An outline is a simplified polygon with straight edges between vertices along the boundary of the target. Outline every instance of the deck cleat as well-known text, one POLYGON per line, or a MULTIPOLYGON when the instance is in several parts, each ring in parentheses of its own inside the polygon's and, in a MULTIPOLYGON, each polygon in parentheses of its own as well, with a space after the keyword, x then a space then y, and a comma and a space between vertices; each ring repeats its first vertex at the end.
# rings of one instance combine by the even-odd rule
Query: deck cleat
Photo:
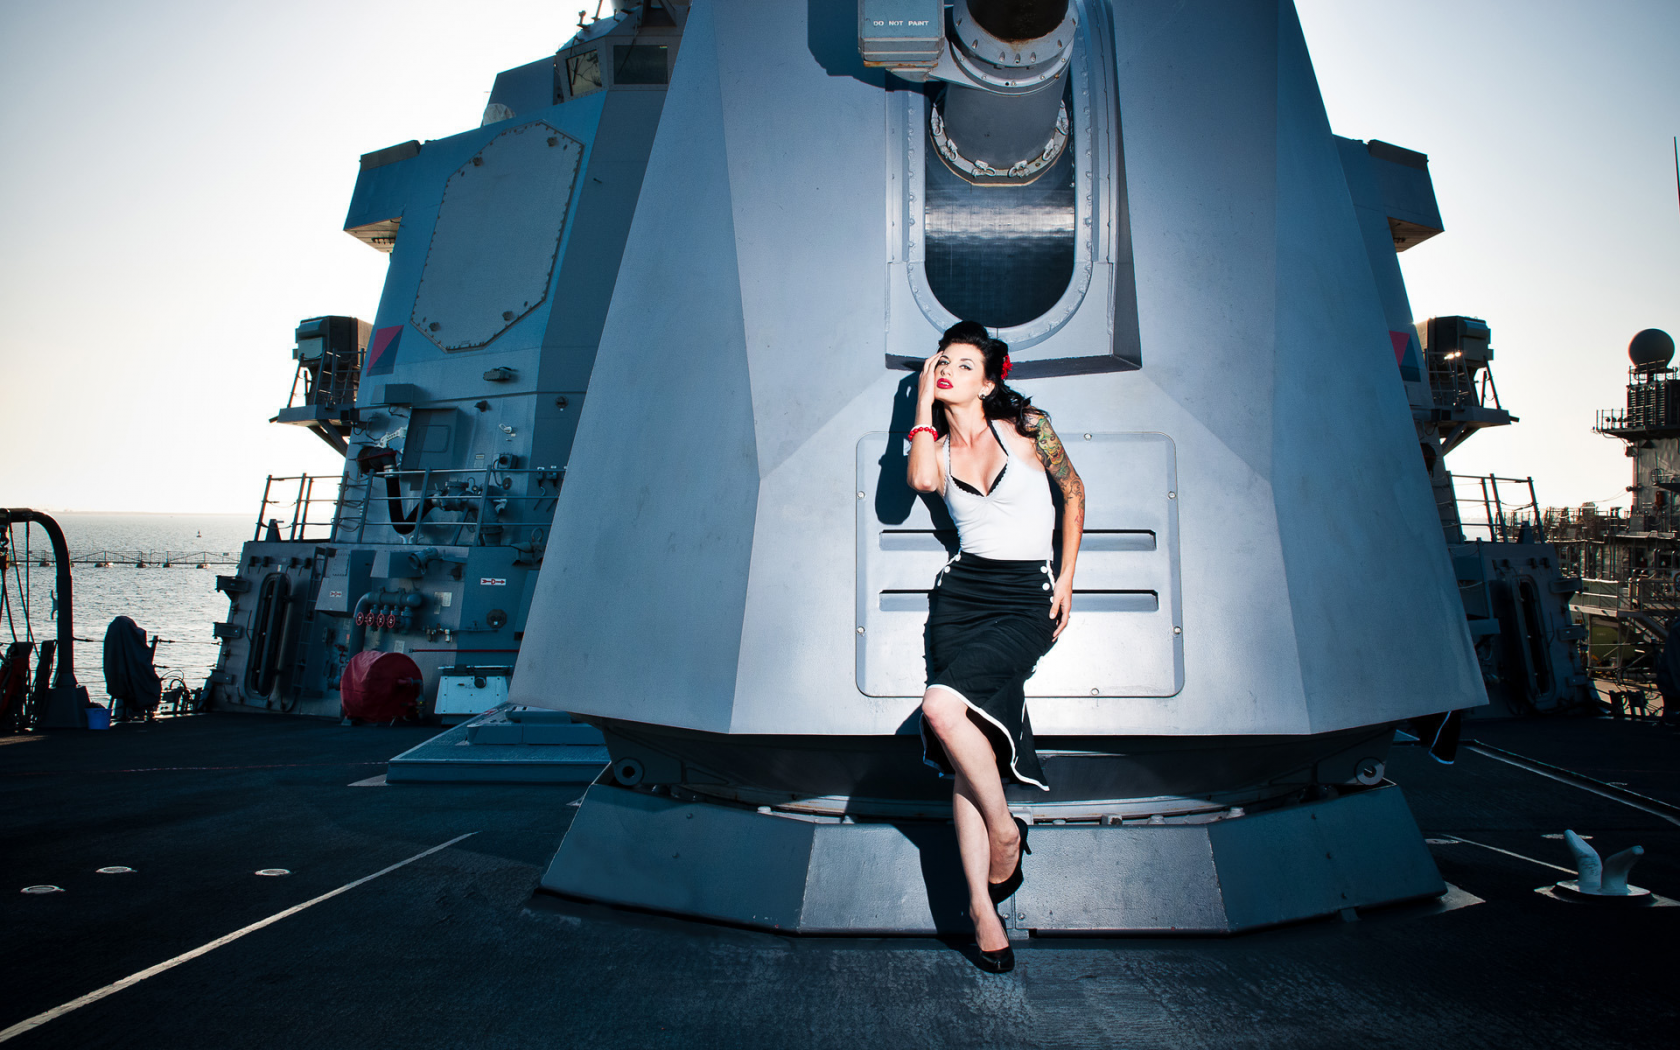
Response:
POLYGON ((1636 845, 1602 860, 1596 850, 1574 831, 1566 830, 1563 837, 1576 861, 1577 877, 1571 880, 1559 880, 1553 887, 1560 899, 1646 905, 1651 904, 1655 899, 1649 890, 1629 884, 1628 877, 1632 867, 1644 853, 1643 846, 1636 845))

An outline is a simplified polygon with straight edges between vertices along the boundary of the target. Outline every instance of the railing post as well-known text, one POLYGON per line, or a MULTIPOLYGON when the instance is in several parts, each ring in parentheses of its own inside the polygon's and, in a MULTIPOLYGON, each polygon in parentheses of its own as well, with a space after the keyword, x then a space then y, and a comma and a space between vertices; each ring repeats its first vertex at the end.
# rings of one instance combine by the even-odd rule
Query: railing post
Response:
POLYGON ((487 466, 482 473, 478 518, 475 528, 475 545, 481 546, 484 533, 485 520, 490 506, 490 478, 491 468, 487 466))
POLYGON ((373 483, 372 476, 364 473, 362 480, 364 487, 364 495, 362 501, 362 507, 356 535, 356 542, 363 542, 373 496, 372 498, 373 483))
POLYGON ((1505 501, 1499 495, 1499 476, 1492 474, 1488 474, 1487 479, 1494 492, 1494 511, 1499 517, 1499 543, 1510 543, 1510 535, 1509 522, 1505 521, 1505 501))
POLYGON ((305 485, 308 480, 308 475, 300 475, 297 494, 294 503, 294 508, 289 532, 291 541, 296 541, 298 537, 298 524, 300 509, 306 514, 306 505, 304 501, 304 495, 305 485))
POLYGON ((258 541, 262 538, 262 533, 264 518, 266 514, 266 509, 270 502, 271 489, 274 477, 270 475, 266 478, 262 502, 259 508, 259 513, 253 530, 253 542, 258 541))
POLYGON ((1488 486, 1486 477, 1478 476, 1478 482, 1481 490, 1484 507, 1484 519, 1489 535, 1490 543, 1498 538, 1495 533, 1493 522, 1494 515, 1489 500, 1488 486))
POLYGON ((326 542, 336 542, 342 519, 342 509, 346 486, 341 472, 338 489, 335 495, 334 506, 329 525, 329 535, 326 542))
POLYGON ((409 535, 409 542, 418 544, 420 537, 420 530, 426 511, 432 467, 423 468, 421 482, 417 496, 414 528, 409 535))

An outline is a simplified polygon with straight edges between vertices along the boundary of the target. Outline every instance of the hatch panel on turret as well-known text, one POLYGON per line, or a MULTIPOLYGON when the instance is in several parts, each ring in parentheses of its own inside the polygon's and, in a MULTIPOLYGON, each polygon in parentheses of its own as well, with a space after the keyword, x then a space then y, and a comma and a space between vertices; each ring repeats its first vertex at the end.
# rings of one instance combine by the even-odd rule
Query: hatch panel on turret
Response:
POLYGON ((541 121, 508 130, 495 138, 448 179, 411 317, 412 323, 444 351, 460 351, 484 347, 546 299, 583 151, 581 143, 541 121))

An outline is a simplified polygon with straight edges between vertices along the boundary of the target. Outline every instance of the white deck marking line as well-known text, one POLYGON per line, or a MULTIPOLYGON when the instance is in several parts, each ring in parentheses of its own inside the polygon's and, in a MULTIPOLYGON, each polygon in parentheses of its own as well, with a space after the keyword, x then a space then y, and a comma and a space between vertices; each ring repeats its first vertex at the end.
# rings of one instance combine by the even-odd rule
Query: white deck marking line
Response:
POLYGON ((1511 759, 1472 744, 1466 744, 1465 748, 1478 754, 1542 776, 1555 781, 1631 807, 1635 809, 1668 821, 1680 826, 1680 819, 1654 808, 1639 803, 1551 773, 1511 759))
POLYGON ((12 1025, 0 1032, 0 1042, 4 1042, 34 1029, 54 1019, 182 964, 258 930, 451 846, 478 832, 464 834, 368 875, 251 924, 199 947, 95 990, 69 1002, 12 1025))
POLYGON ((1508 856, 1572 875, 1578 874, 1573 870, 1493 846, 1456 836, 1443 834, 1442 837, 1448 838, 1460 843, 1472 845, 1508 856))

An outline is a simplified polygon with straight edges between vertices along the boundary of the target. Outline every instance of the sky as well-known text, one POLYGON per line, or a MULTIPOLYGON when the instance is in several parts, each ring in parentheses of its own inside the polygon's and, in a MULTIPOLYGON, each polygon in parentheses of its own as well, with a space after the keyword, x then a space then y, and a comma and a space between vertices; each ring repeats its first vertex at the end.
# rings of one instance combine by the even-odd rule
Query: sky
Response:
POLYGON ((1631 471, 1620 441, 1591 432, 1596 410, 1624 405, 1630 338, 1653 326, 1680 338, 1680 216, 1672 138, 1680 132, 1680 9, 1672 0, 1530 0, 1520 3, 1479 0, 1296 0, 1332 129, 1345 137, 1388 141, 1426 154, 1445 232, 1399 255, 1415 319, 1464 314, 1488 321, 1496 354, 1490 366, 1501 404, 1521 422, 1477 433, 1447 459, 1454 474, 1532 478, 1541 506, 1627 505, 1631 471))
MULTIPOLYGON (((266 475, 339 474, 341 459, 308 431, 266 422, 285 403, 293 380, 292 330, 300 319, 329 313, 373 317, 388 258, 341 231, 361 154, 403 141, 443 137, 477 126, 496 72, 548 56, 570 37, 585 1, 299 0, 283 5, 0 0, 0 505, 79 510, 255 513, 266 475)), ((1591 433, 1594 411, 1621 403, 1628 339, 1647 326, 1680 334, 1680 225, 1671 137, 1680 132, 1680 5, 1671 1, 1297 0, 1333 131, 1349 137, 1383 139, 1427 154, 1446 232, 1400 256, 1415 316, 1477 315, 1492 326, 1498 394, 1521 423, 1475 436, 1449 459, 1455 473, 1534 477, 1542 505, 1626 503, 1629 471, 1619 442, 1591 433)))

